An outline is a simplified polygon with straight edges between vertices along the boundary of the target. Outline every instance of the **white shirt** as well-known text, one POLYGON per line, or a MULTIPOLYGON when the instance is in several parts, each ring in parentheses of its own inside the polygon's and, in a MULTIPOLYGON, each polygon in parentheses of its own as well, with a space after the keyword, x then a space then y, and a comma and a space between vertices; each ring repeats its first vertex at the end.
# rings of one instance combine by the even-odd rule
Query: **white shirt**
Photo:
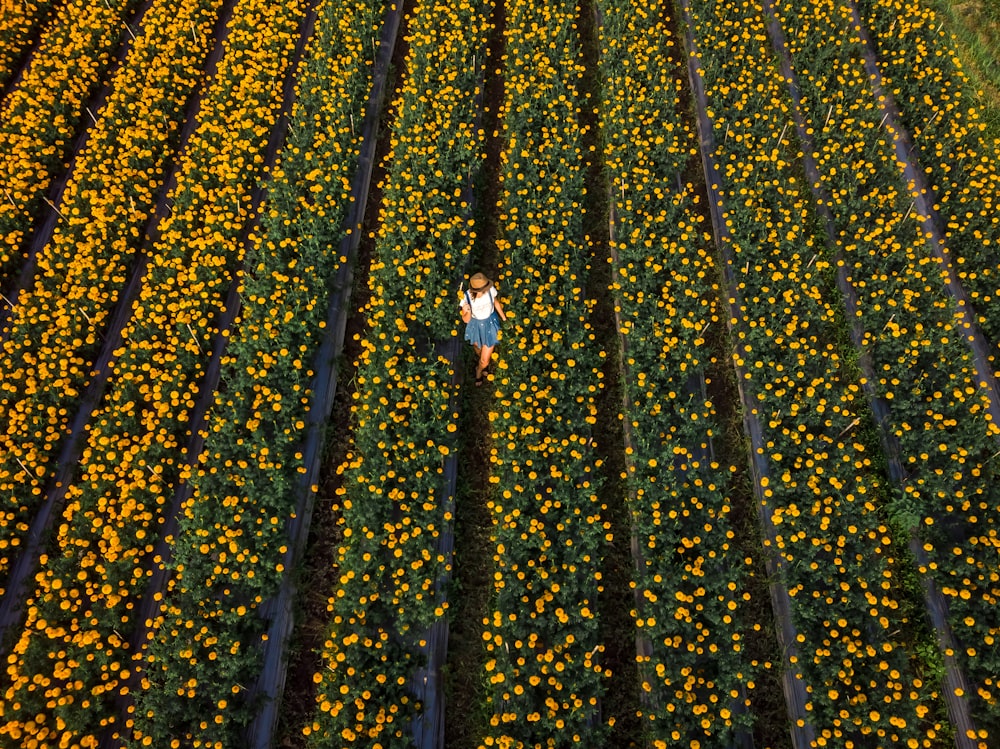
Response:
POLYGON ((463 297, 460 307, 470 307, 471 309, 473 318, 481 320, 489 319, 494 309, 494 301, 497 296, 496 288, 491 286, 486 294, 480 294, 477 298, 472 298, 472 293, 467 291, 463 297))

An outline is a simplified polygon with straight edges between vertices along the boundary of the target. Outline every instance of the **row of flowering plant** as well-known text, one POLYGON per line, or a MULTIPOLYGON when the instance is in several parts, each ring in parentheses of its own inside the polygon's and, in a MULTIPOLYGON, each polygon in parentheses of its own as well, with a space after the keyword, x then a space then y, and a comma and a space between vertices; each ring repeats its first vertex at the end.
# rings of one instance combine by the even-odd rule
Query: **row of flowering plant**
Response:
POLYGON ((0 579, 5 578, 49 483, 56 455, 70 430, 77 399, 89 381, 113 311, 125 287, 167 171, 176 155, 185 104, 197 87, 221 0, 193 0, 181 4, 159 0, 146 11, 142 35, 135 40, 126 63, 115 73, 110 94, 89 134, 87 145, 78 155, 59 208, 65 216, 38 255, 38 273, 22 292, 8 321, 9 336, 3 341, 0 390, 0 579))
POLYGON ((902 528, 919 528, 933 566, 927 570, 950 599, 950 624, 963 647, 958 659, 975 687, 973 716, 997 721, 995 678, 1000 668, 993 645, 996 629, 991 613, 1000 601, 997 547, 998 494, 989 464, 996 449, 992 426, 984 417, 987 407, 962 330, 957 308, 940 281, 937 263, 911 207, 911 199, 891 147, 891 137, 881 126, 884 116, 869 86, 848 6, 834 1, 803 6, 788 2, 779 5, 792 59, 799 72, 803 112, 816 134, 820 184, 827 191, 847 272, 858 294, 858 317, 866 333, 865 347, 879 376, 874 391, 891 405, 890 427, 897 439, 906 476, 893 504, 902 528), (839 84, 834 107, 827 86, 832 64, 839 84), (878 218, 878 232, 855 218, 860 215, 878 218))
POLYGON ((209 414, 205 447, 188 479, 192 496, 182 509, 170 550, 171 587, 141 664, 139 688, 133 691, 136 712, 130 740, 165 747, 173 740, 204 747, 239 747, 256 707, 246 698, 261 669, 261 643, 268 625, 262 606, 277 595, 287 550, 287 523, 295 511, 299 473, 305 470, 301 448, 308 408, 312 358, 321 338, 340 263, 340 243, 361 143, 360 125, 372 85, 373 37, 377 35, 383 3, 378 0, 327 0, 318 6, 315 27, 297 76, 296 100, 286 144, 269 183, 259 228, 244 258, 240 317, 229 338, 221 370, 221 384, 209 414))
POLYGON ((610 722, 601 720, 600 703, 608 673, 601 663, 603 649, 596 601, 602 586, 602 560, 610 535, 599 493, 599 461, 595 450, 596 396, 602 388, 601 351, 591 324, 593 301, 585 296, 591 249, 584 231, 585 161, 600 155, 586 152, 581 108, 590 105, 581 90, 583 67, 576 26, 580 10, 574 1, 542 4, 519 0, 507 5, 505 93, 500 115, 503 126, 498 250, 504 262, 499 284, 508 311, 494 380, 496 400, 490 418, 492 425, 491 480, 495 577, 492 613, 484 620, 489 704, 493 714, 481 746, 518 747, 600 745, 610 722))
MULTIPOLYGON (((77 128, 91 124, 84 110, 86 102, 99 85, 111 63, 116 45, 126 34, 123 28, 139 4, 139 0, 120 0, 96 3, 85 0, 69 0, 60 6, 51 23, 44 31, 27 69, 17 85, 0 105, 0 141, 3 145, 4 158, 0 163, 0 190, 4 194, 0 206, 0 288, 6 292, 18 273, 33 224, 42 210, 50 210, 43 201, 54 175, 62 167, 77 128)), ((8 9, 5 3, 2 15, 7 16, 8 9)))
POLYGON ((748 572, 733 539, 729 497, 731 469, 714 461, 712 442, 721 432, 715 406, 702 389, 716 363, 707 337, 723 334, 719 295, 719 272, 714 255, 704 202, 688 178, 700 170, 697 135, 682 103, 683 47, 669 29, 668 3, 627 0, 601 0, 601 66, 605 76, 602 126, 615 220, 615 293, 624 344, 625 418, 632 436, 628 461, 628 485, 637 551, 636 591, 639 602, 634 613, 639 635, 648 642, 640 661, 644 695, 642 710, 650 739, 658 746, 698 740, 702 746, 732 746, 734 729, 748 714, 738 699, 752 683, 753 668, 743 653, 742 613, 748 572))
POLYGON ((304 730, 309 747, 381 746, 413 746, 412 721, 419 721, 425 707, 417 701, 413 685, 428 668, 427 629, 447 617, 447 603, 437 582, 448 574, 448 560, 439 547, 440 537, 453 520, 446 508, 444 461, 457 446, 456 419, 449 402, 454 391, 452 365, 437 345, 457 334, 459 281, 476 238, 465 189, 484 158, 484 137, 477 125, 477 100, 481 84, 477 59, 482 62, 491 5, 475 1, 423 0, 415 4, 407 23, 408 54, 403 67, 403 80, 392 109, 396 113, 369 278, 370 301, 364 310, 367 324, 356 376, 357 387, 352 408, 353 445, 340 471, 339 509, 343 538, 336 557, 340 580, 329 601, 330 628, 322 650, 322 668, 316 675, 318 710, 304 730))
POLYGON ((798 640, 799 659, 790 666, 802 674, 809 694, 811 717, 817 740, 838 743, 851 735, 869 741, 929 745, 939 727, 924 723, 934 696, 910 660, 908 632, 899 625, 909 617, 901 598, 896 546, 878 508, 885 493, 871 448, 861 438, 859 426, 869 418, 849 349, 839 338, 846 327, 842 302, 835 291, 833 250, 816 241, 809 191, 803 180, 787 91, 776 67, 759 5, 724 1, 693 5, 693 26, 700 50, 716 148, 713 157, 721 172, 721 219, 728 232, 723 236, 740 308, 731 323, 739 347, 733 356, 745 379, 741 384, 761 423, 769 476, 761 477, 759 490, 777 533, 764 543, 781 558, 798 640))
POLYGON ((8 3, 3 6, 3 12, 0 16, 0 91, 17 72, 18 60, 30 47, 33 36, 39 32, 41 24, 47 19, 52 0, 28 0, 20 3, 8 3))
POLYGON ((1000 142, 989 136, 986 124, 977 106, 976 94, 962 68, 950 33, 942 18, 926 0, 868 0, 856 3, 874 44, 881 73, 900 110, 901 122, 916 147, 916 154, 931 190, 952 263, 988 340, 993 369, 1000 370, 1000 142))
POLYGON ((98 731, 120 723, 109 701, 127 688, 134 664, 126 642, 138 623, 133 615, 155 561, 151 558, 158 532, 182 474, 189 419, 213 342, 223 297, 242 259, 243 247, 239 237, 264 148, 281 102, 281 85, 303 14, 301 5, 246 0, 235 6, 228 30, 225 54, 202 102, 197 130, 181 159, 177 187, 172 193, 173 210, 152 250, 148 278, 135 303, 112 371, 111 386, 91 420, 77 475, 70 486, 53 548, 43 561, 27 606, 27 621, 13 649, 19 657, 7 663, 6 709, 0 735, 20 735, 24 746, 92 745, 98 731))

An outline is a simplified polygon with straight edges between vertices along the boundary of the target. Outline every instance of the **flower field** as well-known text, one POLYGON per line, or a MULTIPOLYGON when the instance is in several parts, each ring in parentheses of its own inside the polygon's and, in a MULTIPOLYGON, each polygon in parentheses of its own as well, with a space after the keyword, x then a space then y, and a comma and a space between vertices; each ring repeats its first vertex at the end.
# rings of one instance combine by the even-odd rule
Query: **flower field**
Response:
POLYGON ((934 10, 910 3, 883 2, 857 3, 861 19, 872 32, 880 63, 879 67, 900 108, 903 126, 910 132, 922 167, 934 187, 935 209, 946 232, 946 246, 988 341, 994 370, 1000 369, 997 364, 1000 342, 1000 322, 997 318, 996 290, 1000 264, 995 248, 1000 238, 1000 216, 996 207, 1000 188, 997 144, 983 135, 985 127, 973 99, 975 94, 950 48, 950 40, 934 10), (893 18, 906 18, 904 23, 893 24, 893 18))
POLYGON ((368 332, 356 373, 361 386, 351 407, 355 420, 351 453, 339 470, 346 479, 340 495, 342 541, 335 557, 341 583, 331 595, 321 669, 313 677, 318 689, 315 718, 304 729, 310 747, 405 746, 412 742, 411 723, 430 720, 414 689, 418 673, 427 671, 429 627, 447 616, 447 592, 438 582, 450 574, 449 561, 440 550, 440 538, 454 521, 449 512, 444 464, 457 445, 455 418, 450 406, 455 364, 439 348, 455 332, 458 288, 476 234, 465 189, 482 156, 483 136, 476 123, 476 97, 482 83, 474 59, 482 60, 489 6, 476 2, 450 3, 432 0, 415 5, 408 25, 407 79, 393 104, 398 116, 391 138, 379 226, 369 278, 368 332))
POLYGON ((260 647, 266 625, 261 606, 276 596, 288 544, 286 523, 294 511, 296 477, 304 470, 300 448, 312 373, 309 353, 315 349, 341 258, 337 250, 350 196, 350 173, 358 157, 360 135, 350 124, 359 121, 371 85, 372 49, 368 41, 380 22, 381 4, 335 0, 319 6, 316 27, 302 64, 288 147, 274 172, 259 228, 250 239, 240 284, 243 302, 236 328, 230 333, 220 376, 226 387, 215 393, 204 449, 185 482, 191 488, 170 546, 172 579, 143 661, 141 689, 136 691, 133 742, 164 746, 177 736, 207 746, 233 746, 254 715, 246 697, 261 666, 260 647), (324 106, 328 89, 336 87, 338 108, 324 106), (192 631, 192 640, 179 636, 192 631))
POLYGON ((280 747, 881 747, 994 749, 1000 741, 1000 495, 997 479, 1000 336, 1000 142, 992 141, 945 22, 925 0, 581 1, 269 0, 28 1, 3 4, 0 39, 0 747, 250 747, 267 708, 280 747), (493 278, 507 314, 485 384, 474 388, 457 305, 475 270, 493 278), (470 502, 482 509, 482 560, 461 553, 472 540, 470 502), (311 459, 317 433, 346 452, 345 459, 311 459), (449 629, 474 633, 461 658, 448 651, 449 629), (349 337, 330 332, 331 311, 343 308, 349 337), (324 377, 347 405, 331 417, 324 377), (350 216, 362 197, 373 206, 359 225, 350 216), (318 514, 328 532, 298 536, 318 514))
POLYGON ((615 219, 616 285, 626 375, 626 418, 630 419, 629 490, 638 553, 636 625, 647 643, 640 664, 649 734, 664 744, 696 738, 705 745, 730 746, 734 727, 746 724, 745 690, 752 684, 755 667, 743 653, 740 609, 747 594, 745 561, 733 547, 728 494, 732 470, 716 462, 711 443, 719 436, 720 422, 714 406, 703 391, 714 357, 706 337, 709 327, 722 328, 718 270, 699 191, 687 179, 699 169, 697 132, 683 116, 682 87, 686 75, 679 43, 665 21, 666 3, 606 2, 602 4, 602 61, 606 78, 603 126, 615 219))
POLYGON ((579 88, 583 72, 580 40, 572 25, 579 11, 572 2, 540 7, 530 2, 515 2, 507 6, 505 92, 501 118, 504 123, 498 249, 503 264, 498 283, 510 310, 503 334, 505 345, 496 365, 490 481, 497 487, 491 505, 495 546, 493 610, 483 622, 491 716, 483 746, 571 746, 585 739, 600 744, 608 726, 599 709, 605 681, 596 598, 602 587, 599 562, 609 538, 599 495, 598 458, 595 450, 596 394, 601 387, 600 358, 591 321, 592 300, 583 293, 590 260, 584 229, 585 160, 580 108, 587 105, 579 88))
POLYGON ((100 408, 92 415, 76 479, 70 487, 51 551, 42 561, 26 606, 27 622, 13 649, 21 657, 7 667, 5 723, 0 731, 11 739, 92 742, 96 733, 109 724, 107 700, 130 675, 130 654, 125 647, 129 632, 138 624, 129 616, 143 590, 158 525, 184 467, 185 431, 206 352, 210 351, 221 290, 230 283, 243 250, 236 236, 244 221, 239 208, 249 186, 229 159, 253 161, 271 129, 266 122, 253 122, 250 113, 277 113, 276 89, 269 84, 287 62, 301 12, 291 6, 275 14, 257 2, 236 5, 228 38, 229 49, 200 110, 200 123, 184 156, 172 195, 174 211, 165 221, 150 255, 150 267, 113 366, 113 378, 100 408), (262 45, 254 30, 264 17, 274 33, 269 46, 262 45))
POLYGON ((768 543, 781 560, 791 600, 791 615, 797 631, 799 668, 813 707, 809 719, 818 740, 838 741, 848 732, 899 742, 927 740, 938 729, 921 723, 930 697, 909 660, 909 646, 898 636, 905 617, 893 579, 896 551, 879 512, 882 484, 853 428, 865 416, 857 378, 835 332, 844 325, 836 296, 822 293, 834 265, 813 233, 808 198, 796 157, 787 94, 770 58, 762 17, 746 8, 741 18, 730 5, 719 4, 720 22, 695 9, 695 31, 701 49, 719 51, 715 59, 704 56, 706 86, 717 146, 713 156, 722 167, 722 218, 731 231, 733 271, 743 318, 732 325, 745 347, 738 355, 745 389, 760 415, 770 476, 760 478, 762 500, 770 507, 776 532, 768 543), (739 24, 747 31, 725 45, 710 35, 727 23, 739 24), (765 362, 779 360, 779 347, 790 350, 789 369, 764 367, 765 362), (776 306, 782 314, 774 320, 770 313, 776 306), (743 55, 766 64, 754 66, 743 55))
POLYGON ((2 45, 0 52, 0 85, 6 85, 16 73, 18 58, 29 48, 32 35, 38 32, 39 27, 47 17, 52 4, 49 0, 43 0, 39 2, 28 2, 4 6, 4 13, 0 23, 0 41, 2 45))
MULTIPOLYGON (((0 182, 6 198, 0 210, 0 279, 6 291, 9 279, 16 276, 23 258, 31 224, 45 208, 44 196, 60 164, 68 155, 73 134, 85 117, 85 105, 98 88, 114 58, 117 45, 127 37, 121 26, 133 21, 132 14, 139 5, 138 0, 114 3, 68 2, 60 5, 51 24, 43 32, 28 69, 4 100, 0 117, 0 136, 4 149, 0 182)), ((19 35, 17 24, 11 24, 11 51, 17 48, 18 40, 31 26, 29 16, 23 19, 19 35)), ((36 5, 33 13, 41 15, 45 7, 36 5)), ((31 4, 20 6, 31 13, 31 4)))
MULTIPOLYGON (((915 221, 901 173, 878 124, 884 115, 878 107, 863 109, 856 98, 846 97, 833 116, 855 120, 861 125, 856 132, 829 133, 819 159, 821 182, 829 187, 832 208, 851 279, 871 279, 856 285, 859 300, 857 313, 866 330, 874 368, 888 374, 898 367, 923 373, 915 382, 900 375, 881 377, 875 391, 891 405, 891 427, 907 477, 886 509, 900 533, 918 525, 933 566, 921 572, 931 573, 950 600, 951 626, 966 651, 959 658, 970 677, 987 695, 997 666, 989 655, 993 634, 986 611, 996 604, 997 580, 990 580, 989 557, 981 558, 978 550, 992 546, 989 530, 994 524, 997 506, 991 488, 975 466, 987 461, 995 446, 991 421, 974 416, 987 410, 970 363, 971 353, 959 335, 924 336, 922 330, 960 330, 954 308, 933 276, 919 271, 928 265, 929 248, 918 226, 905 227, 907 220, 915 221), (887 229, 909 249, 884 258, 875 239, 852 226, 852 215, 862 211, 880 216, 887 229), (930 296, 933 304, 893 305, 891 299, 918 300, 930 296), (969 499, 942 506, 939 500, 966 495, 969 499), (895 260, 910 263, 901 271, 888 265, 895 260), (927 438, 933 434, 937 450, 927 451, 927 438), (953 390, 951 398, 943 398, 941 388, 953 390), (876 335, 876 330, 892 330, 892 336, 876 335), (961 469, 970 461, 972 470, 961 469)), ((805 63, 816 46, 816 37, 841 40, 843 61, 859 54, 849 46, 845 8, 813 6, 812 18, 791 17, 784 20, 783 27, 798 30, 802 46, 794 45, 793 57, 800 71, 809 71, 805 63)), ((803 83, 807 113, 817 133, 822 133, 818 120, 824 116, 817 76, 810 73, 803 83)), ((973 696, 973 713, 990 722, 996 721, 988 699, 981 702, 973 696)), ((859 89, 868 83, 857 74, 853 83, 859 89)))
MULTIPOLYGON (((3 351, 5 366, 0 407, 5 427, 0 462, 0 493, 4 503, 0 534, 0 572, 6 579, 11 560, 8 550, 22 545, 33 515, 45 500, 45 489, 58 448, 70 434, 74 403, 85 388, 119 298, 142 262, 144 233, 155 219, 158 197, 178 152, 184 103, 198 84, 212 38, 213 15, 219 12, 218 2, 191 2, 179 8, 173 2, 154 4, 145 15, 148 34, 136 42, 128 65, 117 71, 113 89, 63 192, 60 210, 69 218, 56 226, 47 244, 34 257, 40 272, 21 288, 3 292, 18 301, 5 320, 3 351), (191 43, 180 32, 193 29, 199 42, 191 43), (126 179, 107 184, 109 174, 123 175, 126 179), (170 77, 154 74, 163 69, 177 72, 170 77)), ((21 240, 9 237, 7 246, 18 246, 21 240)))

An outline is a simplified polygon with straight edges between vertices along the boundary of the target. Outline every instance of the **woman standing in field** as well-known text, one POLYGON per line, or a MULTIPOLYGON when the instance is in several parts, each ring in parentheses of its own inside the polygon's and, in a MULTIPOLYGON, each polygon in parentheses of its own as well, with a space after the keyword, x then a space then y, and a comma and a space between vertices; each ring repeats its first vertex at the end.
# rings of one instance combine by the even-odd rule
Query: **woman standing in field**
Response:
POLYGON ((482 385, 493 352, 499 338, 500 320, 507 321, 501 304, 497 297, 497 292, 491 281, 482 273, 475 273, 470 279, 469 289, 463 294, 460 304, 461 318, 466 324, 465 339, 473 345, 478 357, 476 372, 476 386, 482 385))

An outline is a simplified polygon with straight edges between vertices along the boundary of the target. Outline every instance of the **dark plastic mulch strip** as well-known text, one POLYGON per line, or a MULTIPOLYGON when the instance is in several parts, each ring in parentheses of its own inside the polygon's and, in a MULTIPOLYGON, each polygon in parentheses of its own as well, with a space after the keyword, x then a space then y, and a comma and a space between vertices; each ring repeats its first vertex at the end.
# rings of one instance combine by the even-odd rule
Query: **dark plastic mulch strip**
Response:
POLYGON ((288 527, 289 543, 283 562, 286 571, 278 595, 261 606, 261 616, 270 621, 263 653, 263 666, 257 682, 249 689, 248 700, 259 700, 259 710, 247 733, 247 746, 253 749, 270 749, 273 743, 287 669, 287 651, 294 624, 293 604, 297 593, 294 573, 304 553, 315 500, 312 486, 318 484, 322 467, 326 430, 338 384, 338 364, 343 348, 354 285, 354 272, 362 234, 361 227, 367 205, 374 166, 379 124, 386 94, 389 67, 401 23, 404 2, 397 1, 387 5, 373 76, 373 87, 368 102, 362 131, 363 139, 357 170, 352 188, 353 202, 344 223, 345 235, 341 243, 340 254, 347 261, 341 264, 334 282, 324 335, 313 363, 312 401, 310 405, 302 451, 306 472, 300 475, 296 488, 296 507, 288 527))
MULTIPOLYGON (((413 720, 411 730, 415 745, 419 749, 439 749, 444 747, 445 723, 445 709, 443 669, 447 658, 449 623, 447 617, 439 617, 421 637, 426 643, 419 651, 427 658, 426 666, 419 668, 409 679, 409 689, 421 706, 421 710, 413 720)), ((439 500, 443 518, 447 512, 452 521, 442 521, 437 550, 445 559, 445 572, 434 581, 434 600, 447 601, 447 593, 452 577, 451 572, 454 555, 454 520, 458 462, 458 451, 453 451, 443 460, 444 480, 439 500)), ((462 341, 457 335, 437 344, 436 351, 447 359, 452 366, 451 391, 448 410, 452 415, 460 413, 460 401, 459 388, 463 379, 463 373, 458 365, 461 360, 462 341)))
MULTIPOLYGON (((943 694, 949 717, 955 729, 954 736, 956 749, 977 749, 976 730, 970 714, 967 696, 969 692, 968 681, 954 654, 959 651, 948 619, 948 603, 930 575, 921 575, 926 608, 945 664, 945 688, 943 694)), ((841 262, 842 253, 835 254, 838 286, 844 298, 851 339, 859 354, 858 365, 865 378, 863 386, 874 414, 891 481, 901 487, 907 476, 900 457, 899 443, 890 426, 890 408, 886 400, 877 395, 874 385, 878 380, 870 355, 863 344, 865 331, 856 312, 859 306, 858 294, 848 277, 846 264, 841 262)), ((818 168, 814 157, 813 139, 808 131, 801 109, 801 98, 797 76, 793 69, 783 30, 775 14, 772 0, 762 0, 762 6, 769 25, 771 39, 793 102, 792 114, 801 141, 805 171, 817 199, 817 210, 824 223, 829 247, 836 248, 836 223, 829 206, 830 197, 822 187, 818 168)), ((930 563, 919 539, 911 533, 908 542, 909 548, 918 564, 927 567, 930 563)))
MULTIPOLYGON (((721 199, 716 186, 724 184, 721 175, 715 167, 713 154, 715 147, 712 124, 707 114, 707 97, 702 83, 700 59, 692 28, 690 0, 681 0, 685 23, 685 40, 690 85, 695 97, 701 153, 716 244, 724 260, 722 267, 727 291, 727 309, 730 319, 740 319, 740 298, 732 270, 733 258, 722 238, 729 234, 721 215, 721 199)), ((783 583, 783 564, 779 556, 773 552, 765 555, 766 568, 771 581, 768 585, 776 622, 776 632, 785 663, 781 677, 790 721, 792 744, 797 749, 805 749, 815 745, 816 734, 807 705, 809 699, 804 681, 791 667, 792 658, 798 662, 797 631, 791 619, 791 601, 787 588, 783 583)), ((743 409, 744 430, 750 442, 750 467, 754 478, 753 487, 758 499, 757 510, 763 532, 773 548, 777 548, 775 527, 773 523, 771 506, 765 503, 762 491, 762 480, 769 478, 769 468, 765 458, 765 443, 752 395, 745 390, 744 368, 734 363, 739 394, 743 409)))

